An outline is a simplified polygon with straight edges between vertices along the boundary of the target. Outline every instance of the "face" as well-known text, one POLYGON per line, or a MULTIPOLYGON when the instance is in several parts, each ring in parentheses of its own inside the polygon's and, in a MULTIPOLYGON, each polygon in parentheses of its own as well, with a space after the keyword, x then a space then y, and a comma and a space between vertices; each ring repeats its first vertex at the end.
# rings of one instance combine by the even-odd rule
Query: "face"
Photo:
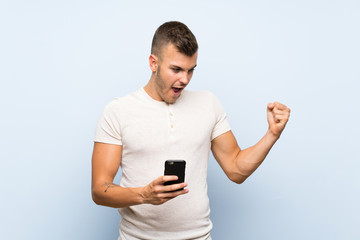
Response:
POLYGON ((157 68, 154 68, 155 71, 154 86, 156 93, 155 99, 160 101, 164 101, 170 104, 174 103, 180 96, 183 89, 187 86, 191 79, 196 66, 197 58, 197 51, 193 56, 189 57, 184 54, 179 52, 175 46, 171 44, 163 48, 161 55, 161 59, 156 58, 157 62, 157 68))

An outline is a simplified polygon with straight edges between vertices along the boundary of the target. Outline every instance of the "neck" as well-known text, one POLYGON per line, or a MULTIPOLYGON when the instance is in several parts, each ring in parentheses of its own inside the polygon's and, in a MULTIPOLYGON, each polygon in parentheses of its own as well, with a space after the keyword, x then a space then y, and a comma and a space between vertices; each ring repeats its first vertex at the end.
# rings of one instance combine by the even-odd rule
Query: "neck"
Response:
POLYGON ((155 81, 154 82, 155 78, 155 74, 152 74, 150 79, 146 85, 145 84, 144 89, 149 96, 155 100, 159 101, 163 101, 158 94, 156 90, 155 81))

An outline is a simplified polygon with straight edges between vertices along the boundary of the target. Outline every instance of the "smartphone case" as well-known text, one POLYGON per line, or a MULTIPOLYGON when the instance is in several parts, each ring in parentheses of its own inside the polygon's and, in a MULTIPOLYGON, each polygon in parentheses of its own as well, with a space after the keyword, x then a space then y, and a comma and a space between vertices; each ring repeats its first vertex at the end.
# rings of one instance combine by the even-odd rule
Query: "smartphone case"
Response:
POLYGON ((174 175, 178 176, 178 180, 174 181, 169 181, 164 183, 164 185, 169 185, 179 183, 181 183, 185 181, 185 173, 186 161, 184 160, 169 160, 165 161, 165 166, 164 175, 174 175))

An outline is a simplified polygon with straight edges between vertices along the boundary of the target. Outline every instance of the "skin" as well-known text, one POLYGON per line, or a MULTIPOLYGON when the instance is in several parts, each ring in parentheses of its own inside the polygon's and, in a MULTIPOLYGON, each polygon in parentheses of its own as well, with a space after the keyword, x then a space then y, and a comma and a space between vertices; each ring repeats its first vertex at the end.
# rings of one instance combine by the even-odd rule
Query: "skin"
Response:
MULTIPOLYGON (((119 168, 122 156, 122 146, 102 143, 95 143, 93 152, 92 163, 92 196, 95 203, 106 206, 118 208, 141 204, 150 204, 157 205, 162 204, 180 195, 188 194, 187 183, 183 183, 166 186, 162 185, 167 181, 177 180, 177 176, 160 176, 145 186, 136 188, 125 188, 112 183, 119 168)), ((215 138, 211 144, 211 149, 215 158, 223 170, 230 180, 239 184, 243 182, 258 168, 265 158, 272 147, 279 138, 287 123, 290 115, 290 109, 286 106, 278 102, 274 102, 267 105, 267 119, 269 127, 263 138, 253 146, 243 150, 241 150, 231 130, 215 138)), ((169 104, 176 102, 180 95, 182 90, 188 85, 192 77, 195 66, 196 68, 197 53, 190 57, 179 52, 173 45, 170 44, 162 48, 161 56, 150 55, 149 59, 149 63, 152 74, 150 80, 144 88, 147 93, 154 99, 158 101, 163 101, 169 104)))
POLYGON ((144 88, 147 93, 154 99, 158 101, 164 101, 170 104, 174 103, 180 96, 183 89, 187 86, 191 79, 196 66, 197 58, 197 53, 190 57, 183 54, 178 51, 174 45, 170 44, 165 46, 161 53, 161 59, 153 54, 149 56, 149 64, 152 71, 152 76, 149 82, 144 88), (173 88, 177 88, 180 89, 179 93, 174 92, 173 88))

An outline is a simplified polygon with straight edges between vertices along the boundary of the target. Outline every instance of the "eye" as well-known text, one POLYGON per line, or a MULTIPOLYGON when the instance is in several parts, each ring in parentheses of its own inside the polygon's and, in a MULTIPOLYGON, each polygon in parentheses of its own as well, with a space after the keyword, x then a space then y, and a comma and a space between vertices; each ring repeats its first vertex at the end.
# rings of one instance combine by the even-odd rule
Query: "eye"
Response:
POLYGON ((179 73, 181 69, 177 68, 172 68, 172 71, 175 73, 179 73))

